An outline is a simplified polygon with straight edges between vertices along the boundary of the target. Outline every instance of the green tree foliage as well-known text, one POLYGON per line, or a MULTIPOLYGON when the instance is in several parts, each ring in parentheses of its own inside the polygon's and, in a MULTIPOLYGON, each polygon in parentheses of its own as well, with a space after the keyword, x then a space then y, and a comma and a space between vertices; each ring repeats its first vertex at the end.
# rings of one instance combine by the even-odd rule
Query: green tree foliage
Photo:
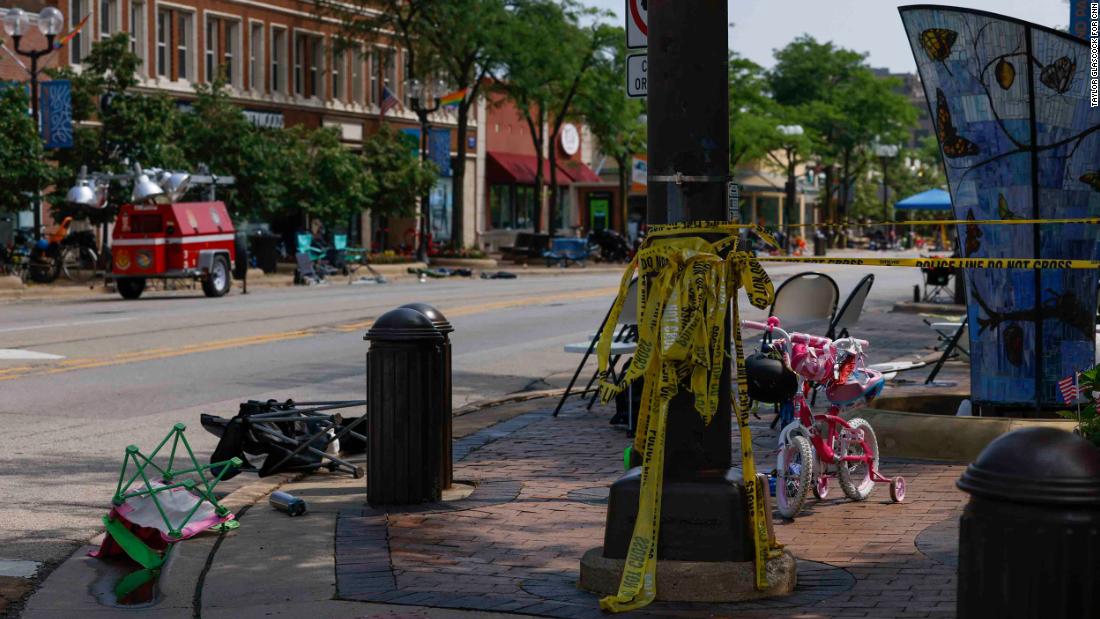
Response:
POLYGON ((497 88, 513 103, 528 126, 537 160, 535 188, 540 211, 535 220, 535 231, 541 230, 543 199, 543 147, 549 144, 550 195, 548 219, 551 233, 556 225, 557 188, 556 140, 562 125, 574 111, 573 106, 588 73, 596 63, 599 54, 607 52, 622 35, 613 28, 594 20, 600 13, 585 8, 574 0, 512 0, 507 20, 498 41, 503 74, 497 75, 497 88), (590 25, 582 25, 585 20, 591 20, 590 25))
POLYGON ((0 127, 5 128, 0 133, 0 185, 5 189, 0 194, 0 212, 26 209, 30 205, 31 195, 45 188, 51 176, 49 167, 43 158, 42 141, 36 129, 34 121, 29 113, 29 98, 24 88, 17 86, 0 88, 0 127))
MULTIPOLYGON (((358 40, 390 40, 395 32, 409 53, 410 75, 428 83, 433 78, 441 78, 455 90, 466 89, 465 97, 455 108, 456 115, 458 152, 464 155, 469 134, 469 119, 486 77, 498 61, 495 53, 500 49, 494 42, 505 16, 505 0, 320 0, 322 10, 340 19, 346 38, 358 40)), ((466 156, 457 156, 452 164, 452 242, 459 246, 464 235, 466 156)))
POLYGON ((370 179, 370 187, 367 193, 372 210, 378 213, 394 216, 407 216, 416 213, 416 201, 433 187, 437 178, 437 170, 432 162, 421 162, 397 132, 385 124, 379 131, 364 140, 363 149, 367 175, 370 179))
POLYGON ((905 141, 917 117, 916 110, 900 90, 902 84, 896 79, 876 76, 866 64, 865 55, 838 47, 830 42, 822 43, 807 35, 803 35, 775 53, 776 66, 766 74, 774 102, 793 110, 814 140, 815 155, 826 168, 826 190, 821 200, 828 206, 828 216, 844 219, 851 197, 848 189, 859 183, 871 161, 870 148, 875 141, 895 144, 905 141), (831 207, 834 190, 838 201, 835 213, 831 207))
POLYGON ((65 190, 73 183, 81 166, 99 172, 122 172, 127 163, 139 163, 145 167, 180 167, 186 162, 175 140, 179 115, 175 104, 164 95, 149 95, 133 92, 137 82, 135 75, 142 62, 131 50, 128 35, 120 33, 94 44, 82 63, 83 69, 79 74, 67 68, 50 72, 52 77, 72 80, 73 122, 97 120, 97 125, 74 125, 74 148, 52 150, 48 156, 57 162, 54 178, 55 185, 61 189, 49 196, 56 216, 86 217, 95 224, 112 220, 119 204, 128 197, 128 188, 113 187, 108 209, 92 211, 71 208, 64 203, 65 190))
POLYGON ((769 87, 764 70, 761 66, 731 51, 729 55, 729 86, 730 142, 729 146, 731 172, 739 163, 759 160, 777 145, 776 127, 778 123, 776 117, 777 105, 769 95, 769 87))
POLYGON ((626 63, 625 33, 619 28, 612 39, 619 42, 612 49, 598 55, 592 68, 588 73, 575 103, 575 111, 584 117, 587 126, 597 140, 601 151, 617 163, 621 203, 619 207, 621 226, 626 227, 627 199, 633 156, 646 151, 647 141, 646 126, 642 119, 645 109, 643 100, 627 98, 625 79, 626 63))

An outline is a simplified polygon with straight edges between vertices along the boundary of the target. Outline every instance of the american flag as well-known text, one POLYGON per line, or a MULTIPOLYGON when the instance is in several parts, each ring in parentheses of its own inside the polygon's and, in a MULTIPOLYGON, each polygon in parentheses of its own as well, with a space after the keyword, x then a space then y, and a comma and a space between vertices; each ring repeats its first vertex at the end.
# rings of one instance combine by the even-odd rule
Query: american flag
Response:
POLYGON ((1060 381, 1059 381, 1058 385, 1065 403, 1070 404, 1076 401, 1078 398, 1077 375, 1075 374, 1060 381))
POLYGON ((380 107, 381 114, 384 115, 390 110, 400 105, 400 102, 389 89, 389 88, 383 85, 382 96, 380 107))

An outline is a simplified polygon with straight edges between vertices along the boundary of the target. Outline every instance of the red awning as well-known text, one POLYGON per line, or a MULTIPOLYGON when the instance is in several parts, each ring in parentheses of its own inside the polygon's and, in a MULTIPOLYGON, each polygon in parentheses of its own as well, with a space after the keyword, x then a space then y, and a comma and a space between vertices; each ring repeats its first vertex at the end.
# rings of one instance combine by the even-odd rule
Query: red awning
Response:
MULTIPOLYGON (((534 185, 537 167, 536 156, 530 155, 489 151, 488 156, 486 174, 488 182, 496 184, 511 184, 534 185)), ((577 182, 589 183, 603 181, 589 167, 579 161, 558 162, 558 185, 567 185, 577 182)), ((543 183, 549 183, 550 177, 549 161, 543 160, 543 183)))

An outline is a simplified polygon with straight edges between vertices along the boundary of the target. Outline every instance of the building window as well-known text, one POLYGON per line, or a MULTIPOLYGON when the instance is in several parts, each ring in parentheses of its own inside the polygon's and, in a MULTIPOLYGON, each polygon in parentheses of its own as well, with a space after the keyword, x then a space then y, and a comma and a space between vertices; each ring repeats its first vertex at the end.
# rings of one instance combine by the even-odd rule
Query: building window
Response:
POLYGON ((213 82, 216 78, 219 70, 224 72, 226 82, 234 86, 240 86, 240 63, 238 51, 239 39, 239 22, 222 18, 212 17, 207 17, 205 34, 206 82, 213 82))
POLYGON ((396 50, 389 49, 384 52, 383 84, 395 97, 399 94, 396 89, 397 63, 397 57, 396 50))
POLYGON ((352 95, 352 102, 358 104, 363 104, 363 74, 364 56, 361 48, 356 48, 350 53, 351 65, 352 95))
POLYGON ((134 0, 130 1, 129 29, 131 52, 138 56, 142 61, 139 73, 148 75, 147 63, 148 65, 147 56, 145 7, 144 3, 134 0))
MULTIPOLYGON (((411 56, 408 50, 404 50, 402 56, 403 61, 402 66, 402 84, 407 86, 407 85, 412 77, 411 56)), ((404 102, 405 106, 411 109, 411 94, 406 86, 404 89, 404 102)))
POLYGON ((116 17, 117 0, 98 0, 98 12, 97 17, 100 40, 105 39, 110 37, 113 32, 117 30, 116 17))
POLYGON ((344 101, 346 94, 346 73, 347 59, 348 55, 346 50, 333 51, 332 82, 332 90, 333 98, 340 101, 344 101))
POLYGON ((175 9, 160 8, 157 13, 157 46, 156 71, 158 76, 173 80, 186 80, 193 78, 191 57, 192 49, 190 45, 193 34, 193 14, 175 9))
POLYGON ((323 89, 320 80, 324 74, 323 69, 324 59, 323 38, 315 35, 296 33, 294 51, 294 79, 295 94, 299 96, 323 98, 323 89))
POLYGON ((490 188, 490 220, 492 228, 497 229, 511 229, 513 226, 513 212, 511 196, 511 185, 492 185, 490 188))
POLYGON ((249 65, 249 85, 251 91, 258 92, 263 92, 264 88, 263 71, 263 44, 264 40, 263 27, 263 23, 252 23, 250 29, 249 48, 250 52, 249 65))
MULTIPOLYGON (((88 8, 85 0, 69 0, 69 30, 72 31, 76 29, 88 13, 88 8)), ((69 60, 70 64, 79 65, 85 52, 84 43, 86 39, 83 32, 77 32, 68 44, 69 52, 69 60)))
POLYGON ((378 88, 380 54, 378 49, 372 49, 370 53, 369 63, 367 68, 369 75, 369 103, 372 105, 377 105, 379 100, 379 86, 378 88))
POLYGON ((271 88, 273 92, 286 94, 285 83, 287 37, 285 28, 272 27, 271 72, 271 88))

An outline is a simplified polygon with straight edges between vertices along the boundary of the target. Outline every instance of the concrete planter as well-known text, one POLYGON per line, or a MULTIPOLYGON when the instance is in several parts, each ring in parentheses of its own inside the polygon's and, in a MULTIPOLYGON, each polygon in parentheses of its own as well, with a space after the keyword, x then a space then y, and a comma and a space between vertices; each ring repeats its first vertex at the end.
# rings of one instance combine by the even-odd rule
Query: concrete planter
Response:
POLYGON ((957 462, 972 462, 990 442, 1001 435, 1018 429, 1030 427, 1051 427, 1071 432, 1076 428, 1076 422, 1068 420, 972 417, 892 411, 876 409, 858 409, 844 414, 846 418, 861 417, 869 421, 874 429, 882 455, 888 457, 913 458, 957 462))

